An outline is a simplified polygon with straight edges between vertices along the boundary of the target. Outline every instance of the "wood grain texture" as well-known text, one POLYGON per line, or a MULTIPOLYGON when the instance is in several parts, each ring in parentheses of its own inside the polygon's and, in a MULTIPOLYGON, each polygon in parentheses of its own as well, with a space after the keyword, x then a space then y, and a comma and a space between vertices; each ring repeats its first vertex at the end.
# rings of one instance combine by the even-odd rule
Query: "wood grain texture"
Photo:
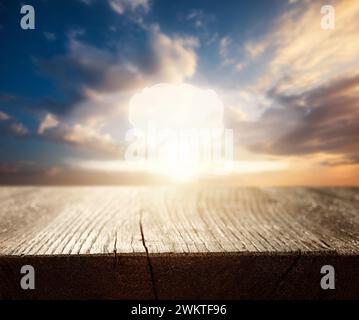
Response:
POLYGON ((222 188, 176 187, 1 187, 0 192, 0 274, 2 298, 152 298, 184 299, 201 298, 359 298, 359 188, 222 188), (325 264, 335 265, 340 286, 335 291, 327 292, 320 289, 320 267, 325 264), (32 292, 19 290, 20 269, 23 264, 33 264, 36 271, 37 289, 32 292))

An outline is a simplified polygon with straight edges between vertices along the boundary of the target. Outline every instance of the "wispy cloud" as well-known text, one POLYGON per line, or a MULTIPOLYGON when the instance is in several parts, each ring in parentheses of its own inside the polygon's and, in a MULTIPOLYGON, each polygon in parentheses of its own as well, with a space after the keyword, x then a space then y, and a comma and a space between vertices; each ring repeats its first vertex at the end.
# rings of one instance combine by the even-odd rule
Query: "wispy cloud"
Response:
POLYGON ((149 0, 108 0, 109 5, 113 11, 114 10, 117 14, 121 15, 125 14, 127 12, 132 12, 132 13, 140 10, 141 12, 147 14, 150 9, 150 4, 149 0))
POLYGON ((44 36, 47 40, 51 42, 56 40, 56 34, 54 33, 48 32, 44 32, 44 36))
POLYGON ((0 111, 0 133, 8 135, 20 136, 24 136, 28 134, 29 130, 24 126, 24 124, 17 120, 15 118, 4 112, 0 111))
POLYGON ((42 134, 48 129, 56 127, 59 125, 59 122, 53 114, 48 113, 43 119, 40 123, 38 128, 37 133, 41 135, 42 134))
POLYGON ((38 134, 42 140, 71 145, 83 149, 87 149, 98 153, 102 155, 113 156, 115 157, 121 155, 121 146, 113 140, 110 134, 101 132, 99 128, 81 124, 79 122, 72 125, 61 121, 51 114, 47 114, 39 125, 38 134))
POLYGON ((205 10, 199 9, 192 9, 186 16, 186 20, 189 21, 193 22, 194 26, 197 28, 203 28, 207 27, 210 23, 214 22, 215 20, 216 19, 214 14, 208 14, 203 11, 205 10))
POLYGON ((219 54, 223 65, 228 65, 236 63, 236 60, 230 57, 230 46, 232 45, 233 41, 231 37, 227 35, 227 36, 222 37, 219 42, 219 54))
POLYGON ((359 62, 357 58, 359 54, 359 22, 357 18, 359 14, 359 1, 347 0, 349 1, 332 1, 335 10, 337 23, 334 30, 323 30, 320 24, 322 16, 321 11, 321 2, 306 2, 287 11, 279 18, 279 22, 268 35, 257 43, 250 42, 245 47, 251 57, 255 58, 261 53, 271 51, 272 55, 264 74, 257 84, 262 90, 276 83, 281 83, 280 90, 284 92, 296 92, 300 90, 307 90, 313 87, 322 85, 335 78, 359 68, 359 62))
POLYGON ((1 111, 0 112, 0 121, 5 121, 10 119, 10 116, 7 114, 1 111))

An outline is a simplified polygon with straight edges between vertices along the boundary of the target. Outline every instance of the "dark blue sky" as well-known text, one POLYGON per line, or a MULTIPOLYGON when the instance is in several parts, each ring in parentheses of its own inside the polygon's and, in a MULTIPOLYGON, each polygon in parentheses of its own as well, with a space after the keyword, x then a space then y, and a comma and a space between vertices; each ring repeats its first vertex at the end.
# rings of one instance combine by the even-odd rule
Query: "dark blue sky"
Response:
MULTIPOLYGON (((80 0, 64 1, 27 1, 26 3, 34 6, 36 13, 36 29, 27 31, 21 30, 19 22, 21 17, 20 9, 22 2, 9 0, 0 2, 0 15, 1 31, 0 44, 1 74, 0 85, 1 91, 23 96, 31 99, 35 99, 49 95, 58 98, 64 98, 64 93, 57 90, 54 82, 42 74, 34 61, 38 58, 49 58, 55 55, 65 53, 69 33, 75 30, 83 30, 84 34, 80 37, 83 41, 96 47, 111 50, 111 45, 128 46, 134 50, 141 47, 145 37, 144 30, 126 16, 120 16, 110 8, 106 1, 93 0, 93 4, 87 5, 80 0), (43 33, 52 33, 56 39, 48 41, 43 33)), ((154 0, 150 13, 144 17, 147 23, 158 23, 163 32, 170 35, 176 34, 203 35, 203 30, 198 30, 191 21, 185 19, 192 10, 201 10, 208 21, 206 25, 206 32, 210 35, 216 34, 220 37, 224 35, 235 35, 242 43, 251 38, 259 37, 273 21, 273 17, 278 13, 280 1, 178 1, 154 0)), ((204 66, 218 62, 217 52, 213 52, 213 48, 205 46, 199 50, 204 58, 202 62, 204 66)))

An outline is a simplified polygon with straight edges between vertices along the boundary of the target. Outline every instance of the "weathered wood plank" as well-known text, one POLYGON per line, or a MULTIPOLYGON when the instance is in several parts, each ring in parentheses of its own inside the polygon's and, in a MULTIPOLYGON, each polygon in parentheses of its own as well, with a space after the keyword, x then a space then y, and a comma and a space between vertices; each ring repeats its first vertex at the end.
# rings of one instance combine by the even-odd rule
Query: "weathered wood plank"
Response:
POLYGON ((151 253, 178 252, 289 252, 336 251, 344 253, 349 253, 358 251, 359 219, 358 208, 356 204, 339 201, 336 197, 330 201, 321 195, 322 201, 315 196, 316 190, 302 189, 278 189, 274 188, 260 189, 227 188, 215 189, 188 189, 164 188, 153 190, 146 190, 143 199, 143 215, 142 220, 147 247, 151 253))
POLYGON ((359 188, 223 188, 171 187, 1 187, 0 192, 0 297, 8 298, 213 298, 359 298, 359 281, 355 273, 359 268, 359 188), (320 267, 325 264, 334 264, 338 275, 338 288, 333 292, 324 292, 319 288, 320 267), (36 268, 38 288, 33 292, 25 292, 19 288, 19 270, 23 264, 31 264, 36 268))
POLYGON ((136 203, 137 190, 122 188, 118 192, 110 188, 72 188, 61 187, 57 188, 37 188, 27 189, 28 193, 19 195, 3 201, 0 216, 0 255, 50 255, 73 254, 85 254, 89 253, 100 254, 112 253, 116 250, 126 253, 135 252, 144 252, 138 217, 140 209, 136 203))

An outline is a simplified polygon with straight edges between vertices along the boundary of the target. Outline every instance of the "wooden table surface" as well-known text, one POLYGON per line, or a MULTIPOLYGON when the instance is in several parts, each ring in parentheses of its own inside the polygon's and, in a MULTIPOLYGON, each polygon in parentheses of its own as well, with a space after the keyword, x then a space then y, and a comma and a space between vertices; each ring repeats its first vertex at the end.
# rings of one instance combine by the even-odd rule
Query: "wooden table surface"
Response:
POLYGON ((270 188, 174 187, 0 187, 0 297, 4 299, 20 298, 31 299, 107 298, 116 299, 296 299, 359 298, 359 188, 270 188), (33 265, 36 273, 36 290, 22 290, 20 286, 20 267, 26 264, 33 265), (336 290, 322 290, 320 286, 322 265, 331 265, 335 267, 336 290))

